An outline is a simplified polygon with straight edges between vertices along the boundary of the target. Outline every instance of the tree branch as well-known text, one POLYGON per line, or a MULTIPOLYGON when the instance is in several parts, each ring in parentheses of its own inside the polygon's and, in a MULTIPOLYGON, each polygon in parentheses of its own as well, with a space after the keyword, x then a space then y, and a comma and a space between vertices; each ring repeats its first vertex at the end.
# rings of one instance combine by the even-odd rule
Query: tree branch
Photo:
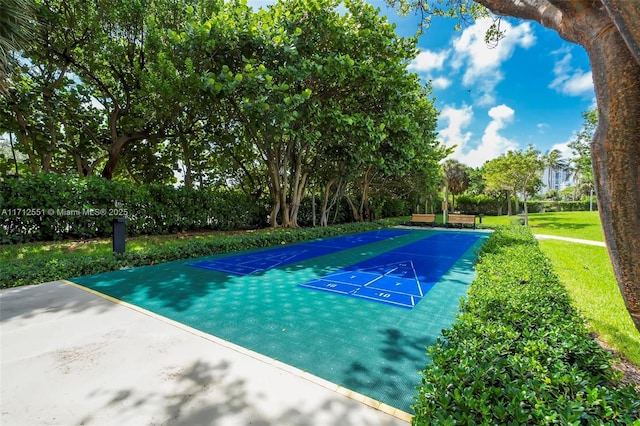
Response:
POLYGON ((480 4, 484 6, 496 15, 517 17, 523 19, 535 21, 546 27, 557 31, 562 37, 571 42, 578 43, 578 41, 574 35, 568 33, 564 27, 563 12, 547 0, 520 0, 516 1, 508 0, 475 0, 480 4))

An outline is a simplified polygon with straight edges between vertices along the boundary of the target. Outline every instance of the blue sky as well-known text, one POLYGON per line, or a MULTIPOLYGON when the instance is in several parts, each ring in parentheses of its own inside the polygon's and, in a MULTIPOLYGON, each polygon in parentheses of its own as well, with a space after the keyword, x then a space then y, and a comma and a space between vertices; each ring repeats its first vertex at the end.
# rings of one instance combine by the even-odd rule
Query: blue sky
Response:
MULTIPOLYGON (((420 54, 410 66, 411 70, 432 83, 436 106, 441 112, 438 124, 439 138, 445 145, 457 147, 451 157, 473 167, 479 167, 486 161, 514 149, 525 149, 530 143, 543 152, 556 148, 562 150, 564 158, 569 158, 572 152, 565 146, 582 126, 582 112, 595 107, 595 97, 588 58, 583 48, 565 41, 554 32, 536 23, 509 19, 502 21, 506 37, 493 49, 484 43, 484 35, 489 24, 488 20, 479 20, 458 31, 454 30, 455 21, 451 19, 435 19, 420 37, 418 43, 420 54)), ((417 32, 419 19, 414 13, 402 18, 382 0, 370 0, 390 21, 396 24, 396 33, 401 36, 412 36, 417 32)), ((266 0, 252 0, 248 4, 257 6, 273 2, 266 0)))

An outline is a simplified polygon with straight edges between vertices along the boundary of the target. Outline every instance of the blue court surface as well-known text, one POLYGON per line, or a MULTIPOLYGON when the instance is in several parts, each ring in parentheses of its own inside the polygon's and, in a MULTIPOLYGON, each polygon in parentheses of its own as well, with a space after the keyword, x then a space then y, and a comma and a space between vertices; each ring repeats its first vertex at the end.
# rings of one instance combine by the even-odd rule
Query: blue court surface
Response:
POLYGON ((489 235, 483 232, 424 229, 390 229, 194 259, 188 259, 70 279, 81 285, 249 349, 409 413, 421 378, 418 374, 429 361, 426 348, 435 343, 442 329, 451 326, 460 302, 475 275, 473 264, 477 251, 489 235))
POLYGON ((259 273, 274 268, 352 248, 409 234, 409 231, 387 229, 312 241, 307 243, 297 244, 293 246, 277 247, 272 249, 264 250, 254 254, 242 254, 214 260, 209 260, 192 263, 188 266, 233 274, 240 276, 259 273))
POLYGON ((478 234, 440 234, 430 236, 415 242, 390 251, 322 277, 299 285, 303 287, 332 292, 349 296, 366 299, 406 308, 413 308, 467 250, 479 240, 478 234))

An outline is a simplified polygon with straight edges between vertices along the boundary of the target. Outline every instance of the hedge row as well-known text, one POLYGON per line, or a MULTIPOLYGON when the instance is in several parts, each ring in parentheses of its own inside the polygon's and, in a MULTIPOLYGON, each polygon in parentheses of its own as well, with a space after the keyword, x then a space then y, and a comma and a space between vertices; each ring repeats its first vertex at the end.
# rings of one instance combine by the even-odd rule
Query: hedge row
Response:
POLYGON ((566 424, 570 425, 611 424, 628 425, 640 420, 640 395, 630 386, 618 386, 617 376, 612 369, 610 355, 592 339, 553 271, 550 261, 542 254, 529 229, 522 227, 510 227, 497 230, 488 240, 479 257, 476 279, 470 287, 467 300, 461 303, 461 313, 454 324, 430 350, 432 362, 424 371, 416 399, 414 425, 441 424, 566 424))
MULTIPOLYGON (((590 203, 589 199, 584 201, 532 201, 528 202, 528 210, 531 212, 549 212, 572 211, 590 211, 590 203)), ((597 203, 594 197, 592 208, 597 211, 597 203)))
MULTIPOLYGON (((482 194, 475 196, 461 195, 456 198, 456 210, 469 214, 474 214, 497 215, 499 211, 500 213, 505 215, 508 209, 504 197, 496 198, 482 194)), ((527 202, 528 212, 562 211, 589 211, 590 207, 590 200, 582 201, 530 201, 527 202)), ((515 200, 512 199, 512 208, 515 213, 515 200)), ((593 209, 597 209, 597 204, 594 197, 593 209)), ((524 209, 522 203, 519 204, 520 209, 524 209)))
POLYGON ((0 263, 0 288, 21 286, 116 270, 125 268, 155 264, 170 261, 218 254, 241 250, 265 247, 317 238, 384 228, 394 223, 382 221, 371 223, 355 223, 319 228, 288 230, 281 229, 260 231, 252 234, 232 235, 203 240, 199 239, 187 240, 180 244, 121 254, 104 256, 72 256, 57 258, 24 259, 0 263))
POLYGON ((111 234, 112 220, 118 217, 127 217, 127 235, 154 234, 165 234, 196 229, 225 230, 257 227, 266 225, 267 208, 248 195, 234 191, 199 189, 161 185, 143 185, 136 187, 126 182, 106 180, 100 177, 81 179, 54 174, 38 174, 0 181, 0 243, 13 243, 58 240, 68 238, 86 238, 105 237, 111 234))

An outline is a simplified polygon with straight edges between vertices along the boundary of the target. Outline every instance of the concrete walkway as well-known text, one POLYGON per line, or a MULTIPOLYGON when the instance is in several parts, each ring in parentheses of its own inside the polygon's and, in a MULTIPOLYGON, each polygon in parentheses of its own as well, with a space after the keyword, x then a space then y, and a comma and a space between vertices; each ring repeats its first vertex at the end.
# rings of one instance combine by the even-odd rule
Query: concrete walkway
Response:
POLYGON ((407 415, 387 406, 380 406, 391 414, 370 407, 380 405, 358 394, 346 395, 349 391, 280 363, 166 319, 102 298, 62 281, 0 291, 0 421, 2 425, 242 425, 342 425, 406 425, 407 415))
POLYGON ((580 239, 565 237, 556 236, 539 234, 535 234, 535 237, 542 240, 547 239, 560 240, 575 243, 590 245, 604 247, 606 247, 606 244, 604 242, 589 240, 580 239))

